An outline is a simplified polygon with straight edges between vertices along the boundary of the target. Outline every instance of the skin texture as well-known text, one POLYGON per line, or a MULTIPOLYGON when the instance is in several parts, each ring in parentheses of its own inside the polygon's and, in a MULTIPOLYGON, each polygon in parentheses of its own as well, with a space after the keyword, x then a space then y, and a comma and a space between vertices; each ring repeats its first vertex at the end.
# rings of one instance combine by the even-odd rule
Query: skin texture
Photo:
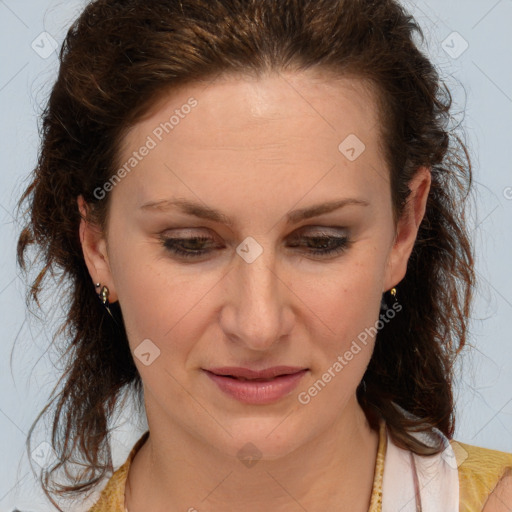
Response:
MULTIPOLYGON (((393 224, 389 178, 380 147, 375 99, 358 78, 333 79, 311 71, 254 78, 227 76, 213 82, 189 85, 166 96, 127 135, 120 160, 124 163, 155 129, 193 96, 199 104, 113 188, 106 234, 84 219, 79 230, 91 280, 109 286, 111 301, 120 300, 132 352, 147 338, 160 349, 160 356, 147 366, 134 358, 143 381, 150 437, 131 466, 126 496, 128 511, 227 510, 262 511, 337 510, 366 511, 369 505, 378 440, 356 400, 356 391, 372 354, 373 339, 305 406, 296 397, 316 382, 361 333, 378 321, 382 294, 402 281, 424 211, 430 184, 429 170, 421 167, 410 185, 412 193, 406 212, 397 226, 393 224), (283 364, 310 369, 292 393, 272 405, 246 405, 222 393, 201 369, 219 366, 242 366, 260 369, 283 364), (188 216, 170 208, 140 209, 144 203, 179 198, 189 199, 222 211, 233 220, 233 226, 188 216), (353 205, 288 226, 284 218, 289 211, 344 197, 367 200, 368 206, 353 205), (211 248, 211 253, 196 259, 181 260, 164 247, 160 237, 212 237, 206 244, 186 247, 211 248), (333 236, 347 236, 351 242, 339 255, 315 256, 302 237, 318 236, 321 228, 333 236), (338 150, 339 143, 354 133, 367 147, 353 162, 338 150), (249 264, 235 250, 248 237, 254 237, 264 252, 249 264), (236 453, 249 442, 261 452, 261 459, 251 468, 241 463, 236 453)), ((78 204, 84 218, 88 208, 80 197, 78 204)))
POLYGON ((508 469, 503 477, 501 478, 496 487, 490 495, 485 504, 482 512, 510 512, 512 509, 512 469, 508 469))

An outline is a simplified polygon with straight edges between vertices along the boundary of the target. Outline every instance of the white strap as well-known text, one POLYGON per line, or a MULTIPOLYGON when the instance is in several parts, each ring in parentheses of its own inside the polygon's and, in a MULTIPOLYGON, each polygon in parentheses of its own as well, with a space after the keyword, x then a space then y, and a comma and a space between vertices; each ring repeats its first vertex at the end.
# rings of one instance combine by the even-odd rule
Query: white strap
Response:
MULTIPOLYGON (((394 444, 389 434, 383 474, 382 512, 433 512, 459 512, 459 486, 458 469, 454 452, 447 438, 440 432, 436 430, 437 435, 441 436, 445 445, 445 449, 442 453, 432 456, 423 456, 413 455, 419 487, 419 499, 416 498, 414 479, 414 469, 410 452, 399 447, 394 444), (417 508, 421 502, 421 509, 417 508)), ((420 439, 424 440, 429 438, 419 434, 412 434, 420 439)))

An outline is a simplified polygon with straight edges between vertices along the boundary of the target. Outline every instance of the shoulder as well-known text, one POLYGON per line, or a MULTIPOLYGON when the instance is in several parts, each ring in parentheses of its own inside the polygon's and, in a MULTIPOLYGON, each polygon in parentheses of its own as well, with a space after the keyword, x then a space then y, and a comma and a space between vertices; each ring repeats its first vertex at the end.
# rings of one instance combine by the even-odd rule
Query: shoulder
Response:
POLYGON ((460 512, 467 512, 480 511, 487 512, 510 512, 512 505, 512 453, 508 453, 475 446, 451 440, 450 443, 454 451, 458 468, 460 491, 460 512))
POLYGON ((512 468, 508 468, 504 476, 500 480, 485 504, 483 512, 510 512, 512 509, 512 468))

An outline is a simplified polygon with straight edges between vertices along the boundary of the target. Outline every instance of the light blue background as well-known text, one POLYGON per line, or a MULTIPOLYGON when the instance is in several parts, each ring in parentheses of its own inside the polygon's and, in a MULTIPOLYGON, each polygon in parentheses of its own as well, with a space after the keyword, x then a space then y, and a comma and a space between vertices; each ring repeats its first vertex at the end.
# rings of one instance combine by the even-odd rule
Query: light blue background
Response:
MULTIPOLYGON (((470 222, 477 255, 477 274, 479 281, 472 317, 470 342, 475 348, 462 356, 457 385, 457 441, 512 452, 512 338, 508 321, 512 316, 512 273, 510 269, 512 246, 511 220, 512 216, 512 52, 512 0, 419 0, 405 3, 425 30, 429 51, 454 93, 456 118, 464 122, 474 166, 476 202, 470 222), (459 56, 465 40, 470 46, 459 56)), ((57 54, 39 55, 31 46, 45 30, 60 44, 70 23, 80 11, 84 1, 32 0, 28 1, 0 0, 0 101, 2 116, 0 131, 1 156, 0 189, 0 433, 0 512, 10 511, 16 506, 22 510, 44 511, 53 510, 42 495, 29 468, 25 447, 26 433, 55 385, 60 366, 54 352, 47 349, 55 324, 63 314, 56 306, 41 323, 27 314, 24 302, 25 288, 15 264, 15 248, 19 229, 13 216, 16 202, 27 182, 27 176, 35 164, 38 147, 37 120, 57 70, 57 54)), ((146 425, 132 425, 126 412, 117 422, 121 425, 114 439, 114 462, 119 466, 146 425)), ((46 439, 40 428, 34 438, 34 447, 46 439)))

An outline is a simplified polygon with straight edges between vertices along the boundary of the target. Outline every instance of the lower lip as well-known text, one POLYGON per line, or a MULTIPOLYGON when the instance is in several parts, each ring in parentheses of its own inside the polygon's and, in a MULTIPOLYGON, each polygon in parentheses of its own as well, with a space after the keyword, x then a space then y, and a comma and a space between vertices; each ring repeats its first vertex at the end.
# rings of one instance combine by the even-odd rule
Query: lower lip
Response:
POLYGON ((251 404, 269 404, 275 402, 284 397, 294 390, 303 376, 309 370, 303 370, 297 373, 279 376, 267 381, 241 380, 219 375, 206 371, 207 375, 212 379, 223 392, 244 403, 251 404))

